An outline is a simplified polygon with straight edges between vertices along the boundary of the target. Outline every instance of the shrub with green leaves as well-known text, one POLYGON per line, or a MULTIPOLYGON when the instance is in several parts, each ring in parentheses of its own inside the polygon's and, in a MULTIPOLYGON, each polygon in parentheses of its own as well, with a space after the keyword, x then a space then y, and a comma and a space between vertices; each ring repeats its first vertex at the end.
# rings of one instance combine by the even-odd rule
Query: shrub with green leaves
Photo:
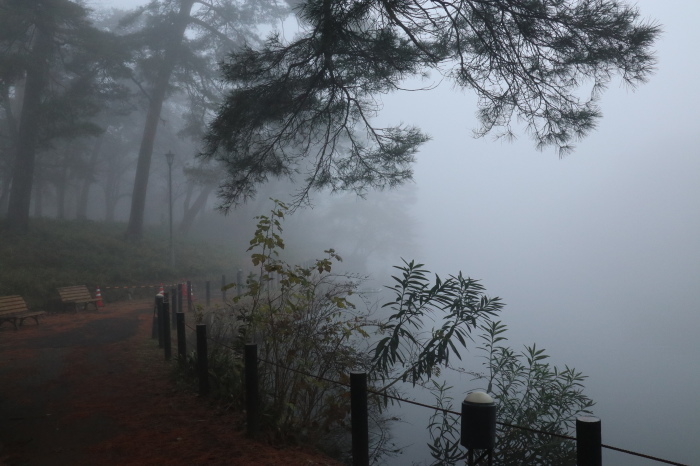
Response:
MULTIPOLYGON (((535 344, 518 353, 504 344, 507 327, 498 320, 480 326, 480 350, 484 359, 485 371, 471 373, 475 381, 483 384, 483 389, 493 397, 498 406, 498 426, 494 460, 495 464, 513 466, 526 464, 549 465, 576 465, 575 442, 557 436, 572 436, 576 417, 590 413, 594 402, 583 393, 584 374, 566 366, 562 369, 545 362, 550 356, 535 344), (538 432, 547 432, 555 435, 542 434, 538 432), (532 430, 521 429, 517 427, 525 427, 532 430)), ((429 446, 436 465, 456 464, 464 459, 464 452, 459 447, 459 417, 441 410, 436 410, 430 421, 430 430, 432 442, 429 446)), ((435 384, 433 390, 441 408, 452 410, 451 398, 447 395, 449 389, 442 385, 435 384)))
MULTIPOLYGON (((282 236, 282 222, 288 207, 277 200, 269 215, 256 217, 259 222, 249 248, 257 273, 249 276, 245 292, 231 301, 225 312, 229 317, 218 322, 219 331, 230 343, 230 348, 240 351, 245 343, 257 343, 264 418, 262 423, 268 434, 288 440, 345 445, 350 408, 347 384, 351 370, 368 372, 373 401, 371 417, 375 421, 373 450, 375 459, 389 451, 383 411, 391 397, 402 395, 401 382, 434 389, 440 409, 428 420, 433 442, 428 446, 437 464, 451 464, 465 457, 459 444, 458 419, 445 411, 451 408, 449 388, 441 378, 446 370, 453 368, 467 349, 478 349, 484 358, 486 370, 469 372, 499 403, 499 421, 557 433, 567 433, 577 414, 587 412, 593 402, 582 393, 583 375, 570 368, 561 370, 546 363, 547 354, 533 345, 520 354, 503 345, 506 327, 496 319, 504 305, 499 297, 488 297, 483 284, 460 273, 443 279, 413 261, 395 267, 399 272, 390 288, 395 298, 382 306, 385 317, 377 318, 366 307, 356 306, 360 276, 333 274, 333 264, 341 260, 335 250, 327 250, 324 257, 303 265, 290 265, 279 257, 285 246, 282 236)), ((573 453, 573 446, 550 437, 502 426, 498 431, 497 464, 566 464, 573 453)), ((241 384, 229 383, 233 390, 242 390, 241 384)), ((242 392, 232 397, 240 399, 242 392)))
POLYGON ((257 216, 257 228, 250 243, 251 259, 258 272, 249 276, 245 292, 233 299, 228 308, 235 330, 230 332, 236 340, 234 347, 241 349, 245 343, 258 343, 260 385, 263 402, 263 425, 269 434, 291 440, 322 442, 338 435, 337 430, 345 424, 349 403, 347 388, 341 384, 348 382, 348 371, 354 368, 368 370, 369 358, 361 343, 369 336, 363 328, 367 323, 367 313, 357 311, 351 299, 361 281, 361 277, 333 274, 332 266, 342 259, 332 249, 324 252, 325 256, 305 266, 288 264, 279 257, 285 246, 281 236, 283 219, 287 208, 284 203, 276 201, 269 216, 257 216))
POLYGON ((420 264, 404 261, 404 265, 393 267, 401 271, 401 275, 392 277, 396 283, 391 289, 395 294, 395 300, 383 305, 393 312, 386 321, 379 324, 378 332, 381 337, 374 347, 373 364, 373 376, 389 382, 384 390, 400 381, 408 381, 415 385, 429 380, 440 373, 440 368, 449 366, 451 355, 461 359, 460 348, 465 349, 472 332, 481 322, 487 322, 501 310, 503 305, 499 298, 490 298, 484 294, 485 289, 477 280, 466 278, 460 273, 442 280, 437 274, 433 283, 428 277, 429 272, 420 264))

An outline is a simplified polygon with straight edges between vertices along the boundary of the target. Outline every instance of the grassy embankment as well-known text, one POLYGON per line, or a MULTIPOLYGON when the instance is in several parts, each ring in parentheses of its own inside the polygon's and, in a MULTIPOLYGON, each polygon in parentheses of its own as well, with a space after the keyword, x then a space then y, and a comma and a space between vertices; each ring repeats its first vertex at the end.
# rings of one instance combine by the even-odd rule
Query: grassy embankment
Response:
MULTIPOLYGON (((160 229, 148 229, 138 244, 129 243, 124 239, 125 225, 120 223, 105 223, 89 221, 62 221, 46 219, 33 219, 30 224, 30 232, 26 235, 16 235, 7 231, 4 224, 0 224, 0 296, 21 294, 32 308, 57 309, 57 287, 86 284, 93 294, 97 286, 101 288, 103 299, 109 301, 126 297, 126 291, 111 288, 119 286, 136 286, 175 282, 183 279, 194 280, 211 280, 214 288, 220 283, 221 275, 234 270, 238 260, 230 249, 196 240, 180 238, 176 240, 176 267, 169 267, 169 244, 167 231, 160 229)), ((141 297, 153 294, 153 288, 137 289, 141 297)))

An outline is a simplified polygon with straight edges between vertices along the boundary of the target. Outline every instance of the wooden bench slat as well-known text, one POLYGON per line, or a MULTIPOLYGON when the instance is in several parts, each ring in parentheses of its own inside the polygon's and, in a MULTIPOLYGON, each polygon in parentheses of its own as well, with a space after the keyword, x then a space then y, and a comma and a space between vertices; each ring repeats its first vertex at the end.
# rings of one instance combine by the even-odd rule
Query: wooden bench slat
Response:
POLYGON ((72 292, 65 292, 61 293, 62 296, 66 298, 71 299, 76 298, 91 297, 91 295, 86 292, 82 292, 74 291, 72 292))
POLYGON ((86 299, 92 299, 91 297, 87 297, 83 295, 80 295, 75 294, 71 295, 66 295, 62 296, 62 300, 67 301, 80 301, 86 299))
POLYGON ((0 325, 5 322, 11 322, 17 331, 18 327, 18 320, 20 327, 26 318, 33 318, 38 325, 38 317, 45 314, 45 311, 35 311, 29 310, 23 298, 17 295, 0 297, 0 325))
POLYGON ((11 302, 24 302, 23 298, 21 296, 17 295, 12 295, 10 296, 4 296, 0 297, 0 303, 11 302))
POLYGON ((15 312, 22 311, 26 309, 26 305, 14 305, 10 306, 0 306, 0 312, 5 313, 10 313, 15 312))
POLYGON ((22 307, 26 306, 24 301, 11 301, 9 302, 0 302, 0 308, 3 309, 8 309, 13 308, 22 307))
POLYGON ((17 306, 16 307, 8 308, 3 308, 0 312, 0 314, 9 314, 23 311, 27 309, 25 305, 21 307, 17 306))
POLYGON ((84 309, 86 309, 88 304, 94 305, 96 311, 98 308, 97 303, 99 299, 93 297, 85 285, 79 285, 75 286, 57 288, 63 305, 70 304, 74 304, 76 311, 78 304, 82 304, 84 309))
POLYGON ((9 310, 26 309, 27 307, 24 299, 16 295, 14 296, 0 297, 0 310, 9 310))
POLYGON ((80 292, 65 292, 60 294, 63 299, 69 300, 80 299, 92 299, 92 297, 89 293, 85 292, 86 293, 80 292))

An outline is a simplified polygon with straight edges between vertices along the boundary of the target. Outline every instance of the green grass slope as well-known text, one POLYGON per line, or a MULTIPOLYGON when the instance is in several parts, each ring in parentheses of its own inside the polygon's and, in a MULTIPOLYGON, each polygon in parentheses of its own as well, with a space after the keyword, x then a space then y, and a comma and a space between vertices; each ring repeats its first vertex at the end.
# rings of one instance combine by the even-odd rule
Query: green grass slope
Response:
POLYGON ((124 238, 125 225, 120 223, 104 223, 88 221, 63 221, 47 219, 32 219, 28 235, 17 235, 8 231, 4 224, 0 224, 0 296, 11 295, 22 295, 31 307, 55 309, 58 296, 56 287, 85 284, 94 293, 96 287, 100 287, 105 301, 124 296, 115 291, 106 291, 112 287, 149 285, 156 283, 171 283, 177 280, 212 280, 213 288, 220 284, 221 275, 234 269, 236 264, 240 263, 229 248, 200 241, 179 239, 175 241, 176 255, 176 267, 169 267, 169 244, 167 232, 160 229, 151 229, 145 232, 144 237, 138 244, 129 243, 124 238))

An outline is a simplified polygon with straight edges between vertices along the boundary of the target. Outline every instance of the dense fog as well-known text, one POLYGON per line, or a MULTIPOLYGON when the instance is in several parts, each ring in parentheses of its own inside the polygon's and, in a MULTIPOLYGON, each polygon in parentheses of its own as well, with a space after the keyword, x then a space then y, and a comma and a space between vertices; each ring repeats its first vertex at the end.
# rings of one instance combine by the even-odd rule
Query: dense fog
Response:
MULTIPOLYGON (((414 181, 393 191, 371 192, 363 199, 351 194, 314 193, 309 206, 295 211, 284 224, 289 260, 306 261, 333 247, 344 258, 343 269, 370 276, 372 289, 390 284, 391 266, 413 258, 441 277, 460 272, 481 280, 491 296, 500 296, 507 305, 502 316, 513 349, 535 342, 549 351, 555 364, 574 366, 588 376, 585 392, 597 402, 593 413, 602 419, 603 443, 689 464, 700 464, 697 446, 700 379, 698 330, 700 326, 700 235, 700 91, 696 82, 700 72, 700 32, 695 24, 700 8, 693 0, 638 0, 643 16, 663 24, 664 33, 658 44, 658 66, 649 82, 632 91, 615 79, 600 101, 604 116, 595 131, 576 144, 575 152, 562 158, 553 150, 537 151, 526 133, 514 141, 474 139, 476 98, 430 76, 421 82, 406 82, 406 87, 438 86, 426 92, 398 92, 384 97, 380 121, 414 123, 433 137, 418 153, 414 181)), ((182 101, 174 99, 166 105, 155 145, 146 205, 146 224, 167 224, 168 168, 164 154, 173 151, 173 196, 177 234, 223 242, 244 252, 254 227, 253 217, 271 209, 270 197, 284 200, 295 188, 283 179, 262 186, 256 199, 224 215, 217 210, 216 187, 208 180, 193 183, 194 155, 200 150, 195 141, 178 138, 182 101), (204 200, 192 219, 184 219, 200 195, 204 200)), ((98 172, 85 212, 88 219, 126 222, 141 122, 133 115, 110 124, 101 142, 98 172)), ((395 464, 406 464, 406 458, 428 460, 423 417, 413 423, 410 416, 428 416, 408 407, 401 413, 407 422, 396 427, 397 444, 411 445, 395 464)), ((48 182, 41 202, 34 198, 33 215, 75 218, 81 187, 76 183, 63 193, 66 207, 58 202, 55 188, 48 182)), ((604 463, 624 466, 655 463, 605 451, 604 463)), ((88 3, 96 9, 141 6, 143 1, 97 0, 88 3)), ((454 377, 454 399, 461 400, 470 381, 454 377)), ((60 146, 67 153, 76 148, 60 146)))
MULTIPOLYGON (((658 47, 658 69, 650 81, 634 91, 614 82, 601 101, 604 115, 597 130, 578 144, 574 153, 560 160, 553 152, 536 152, 525 134, 515 143, 470 139, 474 101, 443 86, 435 92, 385 99, 386 112, 423 126, 433 137, 419 157, 416 179, 416 202, 411 212, 416 220, 421 260, 442 274, 460 270, 483 281, 490 293, 501 296, 508 305, 502 319, 510 326, 512 345, 537 343, 547 348, 557 362, 575 366, 590 377, 584 385, 597 404, 593 412, 602 419, 604 443, 690 464, 700 461, 694 441, 700 434, 695 418, 700 405, 694 398, 700 386, 700 373, 696 359, 700 349, 697 337, 700 266, 700 198, 699 194, 700 156, 700 94, 694 80, 700 71, 700 56, 693 50, 700 39, 691 17, 698 7, 692 2, 636 2, 644 15, 663 24, 664 33, 658 47)), ((606 463, 622 465, 656 464, 650 461, 604 451, 606 463)))

